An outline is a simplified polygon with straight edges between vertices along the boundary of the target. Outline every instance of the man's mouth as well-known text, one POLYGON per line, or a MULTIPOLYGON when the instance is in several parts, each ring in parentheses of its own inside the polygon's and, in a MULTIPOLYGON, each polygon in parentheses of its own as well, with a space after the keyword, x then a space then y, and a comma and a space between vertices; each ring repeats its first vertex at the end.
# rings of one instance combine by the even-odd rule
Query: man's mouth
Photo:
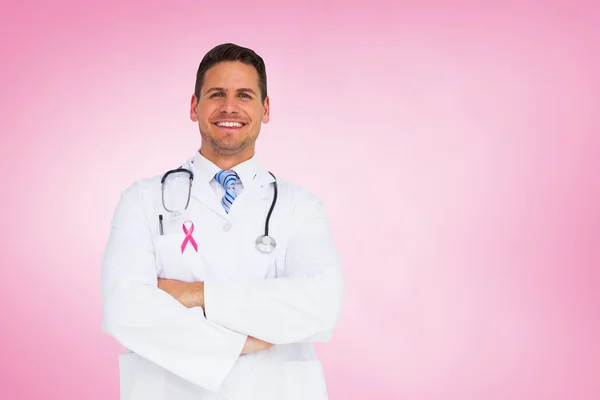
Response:
POLYGON ((231 128, 240 128, 244 126, 245 126, 245 124, 237 121, 220 121, 215 123, 218 127, 231 128))

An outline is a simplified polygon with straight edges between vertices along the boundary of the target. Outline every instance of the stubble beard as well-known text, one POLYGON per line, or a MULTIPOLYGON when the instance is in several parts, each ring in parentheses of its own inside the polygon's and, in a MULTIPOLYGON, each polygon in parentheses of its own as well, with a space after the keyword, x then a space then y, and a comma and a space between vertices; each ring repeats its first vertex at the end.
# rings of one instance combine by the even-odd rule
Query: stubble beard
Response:
POLYGON ((234 140, 220 139, 216 139, 212 134, 201 131, 201 136, 205 142, 209 145, 212 151, 217 154, 225 156, 230 156, 235 155, 242 152, 250 146, 255 142, 256 138, 252 137, 245 137, 242 141, 238 142, 234 140))

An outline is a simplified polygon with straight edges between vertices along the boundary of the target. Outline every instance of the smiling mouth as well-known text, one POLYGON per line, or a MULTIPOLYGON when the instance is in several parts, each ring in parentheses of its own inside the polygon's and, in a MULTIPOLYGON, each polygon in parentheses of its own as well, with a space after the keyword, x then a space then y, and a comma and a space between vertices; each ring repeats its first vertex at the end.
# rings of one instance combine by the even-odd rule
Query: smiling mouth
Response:
POLYGON ((215 123, 216 126, 224 128, 241 128, 245 126, 245 124, 237 121, 221 121, 215 123))

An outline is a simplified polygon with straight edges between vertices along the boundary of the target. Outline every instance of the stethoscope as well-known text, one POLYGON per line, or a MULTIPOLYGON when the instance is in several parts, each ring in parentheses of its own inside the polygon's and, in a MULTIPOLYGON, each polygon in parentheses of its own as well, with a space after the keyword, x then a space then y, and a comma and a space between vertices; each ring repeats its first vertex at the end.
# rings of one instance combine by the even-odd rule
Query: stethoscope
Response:
MULTIPOLYGON (((273 182, 274 192, 273 200, 266 218, 264 235, 261 235, 256 239, 255 244, 258 250, 264 253, 270 253, 276 248, 276 242, 274 238, 269 235, 269 225, 271 216, 277 200, 278 190, 277 179, 273 173, 269 172, 269 174, 276 180, 273 182)), ((165 183, 168 176, 172 174, 180 173, 187 174, 189 178, 188 195, 184 210, 187 210, 190 200, 192 187, 194 176, 191 170, 181 167, 176 169, 168 171, 161 177, 161 190, 162 204, 165 210, 172 213, 176 211, 166 208, 165 201, 165 183)), ((162 235, 162 215, 159 215, 160 230, 162 235)))

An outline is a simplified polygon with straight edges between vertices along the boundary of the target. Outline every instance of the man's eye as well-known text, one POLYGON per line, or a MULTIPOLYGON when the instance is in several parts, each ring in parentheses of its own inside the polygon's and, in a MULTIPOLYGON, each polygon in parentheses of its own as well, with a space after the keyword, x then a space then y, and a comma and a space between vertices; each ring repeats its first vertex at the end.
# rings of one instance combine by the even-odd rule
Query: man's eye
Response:
POLYGON ((216 92, 218 93, 213 93, 211 96, 211 97, 222 96, 222 93, 216 92))
POLYGON ((252 97, 246 93, 241 93, 240 96, 243 96, 241 97, 249 99, 252 97))

